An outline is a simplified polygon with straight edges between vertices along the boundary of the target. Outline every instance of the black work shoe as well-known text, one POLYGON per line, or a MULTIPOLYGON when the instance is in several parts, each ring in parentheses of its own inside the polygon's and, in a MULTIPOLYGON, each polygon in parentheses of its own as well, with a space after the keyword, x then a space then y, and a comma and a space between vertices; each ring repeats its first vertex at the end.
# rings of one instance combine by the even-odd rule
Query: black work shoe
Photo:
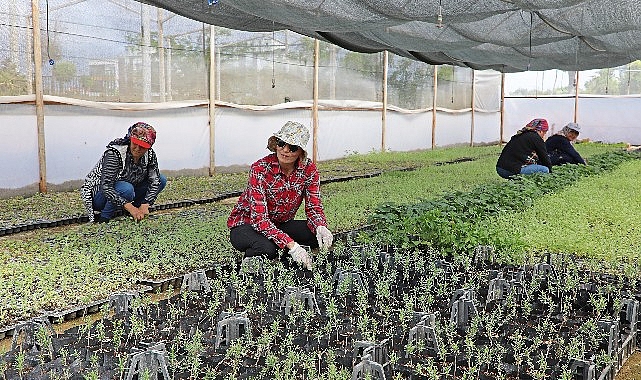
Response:
POLYGON ((109 222, 110 219, 102 217, 103 216, 101 216, 96 219, 95 218, 95 223, 105 223, 109 222))

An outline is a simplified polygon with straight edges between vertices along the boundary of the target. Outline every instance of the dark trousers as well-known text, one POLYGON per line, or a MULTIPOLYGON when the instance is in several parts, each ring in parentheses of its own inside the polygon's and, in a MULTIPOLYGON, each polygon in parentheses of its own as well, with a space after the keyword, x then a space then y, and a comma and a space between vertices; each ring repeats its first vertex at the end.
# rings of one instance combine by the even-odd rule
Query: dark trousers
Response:
MULTIPOLYGON (((251 225, 241 225, 232 228, 230 231, 230 242, 234 248, 244 253, 244 257, 263 256, 270 259, 278 259, 278 247, 274 242, 255 230, 251 225)), ((306 245, 315 248, 319 247, 316 237, 309 229, 305 220, 292 220, 281 224, 278 227, 300 245, 306 245)))
MULTIPOLYGON (((126 181, 117 181, 114 186, 117 193, 128 201, 133 203, 134 206, 139 207, 144 199, 150 183, 146 180, 136 186, 126 181)), ((117 208, 112 202, 107 199, 102 191, 98 191, 93 198, 93 209, 96 211, 101 211, 101 217, 108 220, 112 218, 117 208)), ((162 191, 166 185, 168 179, 162 174, 160 174, 160 191, 162 191)))

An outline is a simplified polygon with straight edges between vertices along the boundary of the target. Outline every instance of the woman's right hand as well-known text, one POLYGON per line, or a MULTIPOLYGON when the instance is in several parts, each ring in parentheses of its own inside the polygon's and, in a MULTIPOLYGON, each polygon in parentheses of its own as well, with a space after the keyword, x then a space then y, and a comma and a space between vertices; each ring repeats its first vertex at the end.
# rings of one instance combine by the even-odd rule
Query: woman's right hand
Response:
POLYGON ((130 214, 133 218, 134 220, 138 222, 144 219, 146 215, 143 210, 134 206, 132 203, 125 203, 124 207, 130 214))
POLYGON ((305 269, 312 270, 312 262, 311 257, 307 251, 297 243, 295 241, 290 248, 288 243, 289 253, 293 260, 297 263, 301 264, 305 269))

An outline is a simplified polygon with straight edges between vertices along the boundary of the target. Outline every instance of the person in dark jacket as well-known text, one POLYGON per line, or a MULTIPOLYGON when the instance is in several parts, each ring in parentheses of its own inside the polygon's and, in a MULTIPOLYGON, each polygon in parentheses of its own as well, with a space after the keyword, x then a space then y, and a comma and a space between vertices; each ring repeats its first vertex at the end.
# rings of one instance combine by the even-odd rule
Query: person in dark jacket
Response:
POLYGON ((523 128, 516 133, 505 146, 502 151, 496 165, 496 170, 499 175, 504 178, 509 179, 518 174, 526 175, 536 173, 547 173, 551 172, 552 166, 546 148, 544 140, 545 135, 549 128, 547 120, 538 118, 531 121, 523 128))
POLYGON ((115 139, 108 144, 101 158, 87 176, 81 188, 81 194, 90 222, 107 222, 113 217, 116 210, 123 208, 137 221, 143 220, 149 213, 149 209, 165 186, 167 181, 166 177, 160 174, 156 155, 151 147, 154 143, 156 138, 156 132, 152 126, 141 121, 130 126, 124 138, 115 139), (100 212, 99 218, 95 219, 94 211, 100 212))
POLYGON ((552 165, 575 164, 586 164, 585 160, 580 155, 575 149, 573 145, 579 134, 580 130, 580 126, 578 124, 570 122, 557 133, 549 137, 546 141, 546 146, 552 165))

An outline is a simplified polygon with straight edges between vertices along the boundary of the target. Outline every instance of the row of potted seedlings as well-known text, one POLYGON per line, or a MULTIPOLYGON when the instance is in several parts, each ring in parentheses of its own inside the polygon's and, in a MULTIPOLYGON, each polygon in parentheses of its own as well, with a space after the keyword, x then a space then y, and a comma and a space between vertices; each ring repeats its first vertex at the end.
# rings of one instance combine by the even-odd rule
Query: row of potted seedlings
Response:
POLYGON ((48 318, 35 318, 15 330, 10 350, 0 357, 0 373, 4 378, 127 379, 277 378, 370 379, 516 378, 611 379, 636 346, 639 299, 638 284, 624 277, 613 277, 586 270, 573 261, 518 266, 493 264, 490 248, 480 247, 466 258, 448 259, 433 250, 409 251, 371 245, 337 244, 333 250, 318 252, 313 272, 305 271, 288 262, 267 262, 260 259, 246 259, 236 267, 222 267, 184 275, 179 291, 170 284, 160 301, 152 301, 152 293, 124 293, 113 295, 97 317, 84 316, 84 323, 56 335, 48 318))

